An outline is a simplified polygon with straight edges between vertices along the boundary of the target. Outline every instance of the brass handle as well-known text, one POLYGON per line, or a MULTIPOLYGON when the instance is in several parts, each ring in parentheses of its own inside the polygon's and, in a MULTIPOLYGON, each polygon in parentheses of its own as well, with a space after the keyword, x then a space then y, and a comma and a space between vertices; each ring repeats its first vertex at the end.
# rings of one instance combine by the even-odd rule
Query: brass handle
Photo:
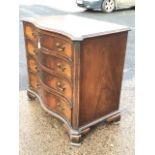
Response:
POLYGON ((62 52, 60 51, 64 51, 65 47, 60 47, 59 46, 58 51, 62 52))
POLYGON ((56 44, 56 47, 60 47, 61 45, 58 41, 56 44))
POLYGON ((63 85, 59 82, 57 82, 57 88, 60 90, 64 92, 66 88, 64 87, 66 86, 61 86, 63 85))
POLYGON ((35 67, 35 68, 38 72, 38 67, 36 66, 35 67))
POLYGON ((60 51, 64 51, 65 47, 64 45, 59 43, 58 41, 56 44, 56 46, 59 52, 60 51))
POLYGON ((58 68, 61 69, 62 72, 64 72, 66 68, 63 64, 59 63, 57 63, 58 68))
POLYGON ((37 88, 40 88, 41 87, 39 83, 37 83, 37 88))

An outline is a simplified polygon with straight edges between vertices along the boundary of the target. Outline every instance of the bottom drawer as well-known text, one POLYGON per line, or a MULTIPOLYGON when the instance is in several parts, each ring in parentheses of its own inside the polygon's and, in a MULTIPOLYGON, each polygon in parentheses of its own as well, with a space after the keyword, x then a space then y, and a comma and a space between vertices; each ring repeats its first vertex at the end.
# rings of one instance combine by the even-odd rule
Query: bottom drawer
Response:
POLYGON ((58 114, 71 123, 71 108, 69 104, 70 103, 66 103, 68 102, 60 96, 48 91, 43 89, 41 95, 43 100, 49 109, 58 114))

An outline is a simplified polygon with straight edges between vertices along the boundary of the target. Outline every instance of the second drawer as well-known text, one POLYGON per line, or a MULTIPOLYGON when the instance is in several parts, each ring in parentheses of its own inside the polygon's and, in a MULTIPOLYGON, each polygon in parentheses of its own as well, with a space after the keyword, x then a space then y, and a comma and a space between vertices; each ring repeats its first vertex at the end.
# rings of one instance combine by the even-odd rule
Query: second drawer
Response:
POLYGON ((63 75, 70 79, 71 79, 71 67, 72 69, 71 63, 68 62, 64 60, 59 58, 46 53, 45 51, 41 51, 40 53, 39 51, 39 62, 46 67, 63 75))

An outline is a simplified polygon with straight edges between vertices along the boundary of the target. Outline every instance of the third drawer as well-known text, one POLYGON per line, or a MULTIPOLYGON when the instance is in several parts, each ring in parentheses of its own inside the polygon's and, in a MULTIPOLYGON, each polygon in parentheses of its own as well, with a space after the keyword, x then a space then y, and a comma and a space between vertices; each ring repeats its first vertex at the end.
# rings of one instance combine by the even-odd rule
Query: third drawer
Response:
POLYGON ((60 93, 65 97, 71 101, 72 97, 72 84, 67 80, 63 78, 47 72, 47 71, 42 70, 44 69, 40 69, 39 74, 40 74, 40 78, 43 83, 50 88, 51 88, 60 93))

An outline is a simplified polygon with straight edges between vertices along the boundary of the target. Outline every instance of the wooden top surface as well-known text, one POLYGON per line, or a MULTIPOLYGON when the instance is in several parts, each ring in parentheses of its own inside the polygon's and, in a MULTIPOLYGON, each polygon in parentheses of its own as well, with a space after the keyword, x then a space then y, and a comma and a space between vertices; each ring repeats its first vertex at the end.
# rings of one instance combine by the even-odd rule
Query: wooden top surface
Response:
POLYGON ((73 40, 82 40, 86 38, 104 35, 114 33, 125 31, 128 31, 129 29, 128 27, 121 25, 105 22, 87 18, 71 15, 65 15, 63 16, 44 16, 32 18, 24 18, 21 20, 26 21, 33 23, 36 27, 37 27, 41 29, 48 30, 48 31, 57 32, 67 36, 73 40))

